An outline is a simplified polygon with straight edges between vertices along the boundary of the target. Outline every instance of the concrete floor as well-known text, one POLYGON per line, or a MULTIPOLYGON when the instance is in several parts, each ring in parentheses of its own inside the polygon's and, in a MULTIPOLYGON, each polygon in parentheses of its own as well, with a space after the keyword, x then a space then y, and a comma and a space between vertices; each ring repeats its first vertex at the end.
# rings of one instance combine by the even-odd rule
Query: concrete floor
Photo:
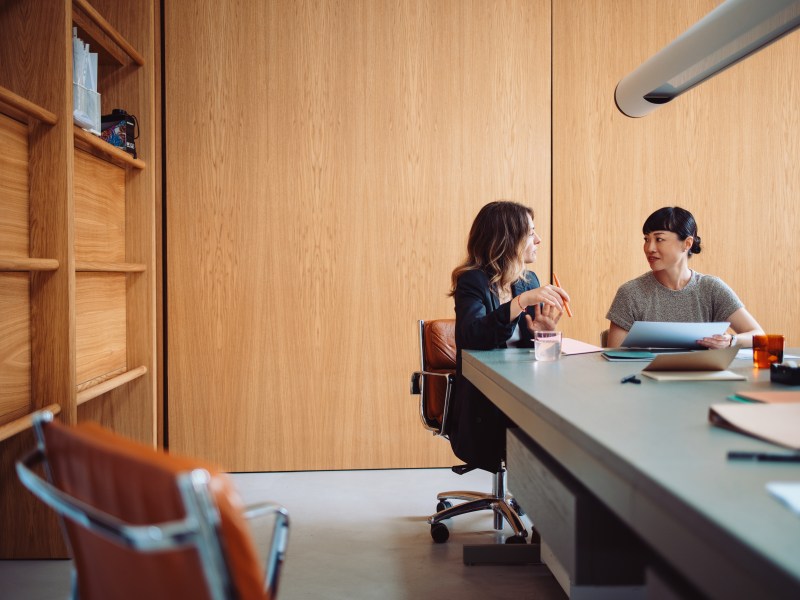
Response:
MULTIPOLYGON (((553 600, 567 597, 544 566, 464 566, 462 559, 462 545, 496 542, 503 537, 492 529, 492 516, 487 512, 463 516, 450 521, 450 540, 444 544, 432 544, 426 519, 436 505, 436 492, 455 489, 491 490, 491 475, 481 471, 458 476, 446 469, 399 470, 237 474, 233 476, 246 504, 272 500, 286 506, 292 519, 288 551, 278 596, 283 600, 300 599, 352 600, 357 599, 412 599, 425 598, 471 600, 500 598, 553 600)), ((62 600, 68 597, 70 561, 0 561, 0 594, 6 600, 62 600)), ((267 523, 255 525, 254 536, 264 540, 269 534, 267 523)))

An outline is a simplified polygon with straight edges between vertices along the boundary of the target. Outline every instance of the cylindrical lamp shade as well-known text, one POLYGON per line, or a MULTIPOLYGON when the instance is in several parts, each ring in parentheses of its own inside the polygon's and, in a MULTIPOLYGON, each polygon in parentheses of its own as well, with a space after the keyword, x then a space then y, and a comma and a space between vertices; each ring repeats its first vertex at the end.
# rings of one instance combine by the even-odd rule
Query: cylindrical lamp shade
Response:
POLYGON ((789 33, 800 26, 800 0, 727 0, 620 81, 615 91, 615 101, 620 111, 629 117, 642 117, 688 90, 789 33))

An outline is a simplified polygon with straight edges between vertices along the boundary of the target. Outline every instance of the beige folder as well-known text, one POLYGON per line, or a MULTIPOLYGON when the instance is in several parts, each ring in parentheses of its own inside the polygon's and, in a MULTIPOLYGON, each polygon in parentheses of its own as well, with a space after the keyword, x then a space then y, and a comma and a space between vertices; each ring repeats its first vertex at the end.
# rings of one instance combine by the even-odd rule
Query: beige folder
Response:
POLYGON ((658 381, 708 381, 731 380, 746 380, 745 376, 726 370, 736 356, 738 348, 734 346, 727 348, 690 352, 659 354, 642 371, 642 375, 658 381))
POLYGON ((714 425, 765 440, 795 450, 800 450, 800 403, 757 404, 727 403, 711 405, 709 412, 709 421, 714 425))

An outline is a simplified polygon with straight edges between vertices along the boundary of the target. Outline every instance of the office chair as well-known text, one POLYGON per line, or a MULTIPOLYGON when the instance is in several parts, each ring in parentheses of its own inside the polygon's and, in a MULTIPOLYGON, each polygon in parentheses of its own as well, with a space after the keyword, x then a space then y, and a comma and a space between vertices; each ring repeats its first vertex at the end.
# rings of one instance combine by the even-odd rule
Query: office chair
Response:
MULTIPOLYGON (((456 362, 455 319, 440 319, 428 321, 419 320, 419 336, 421 369, 411 375, 411 393, 420 396, 420 415, 423 426, 435 435, 448 439, 448 418, 450 414, 450 404, 455 382, 456 362)), ((439 493, 436 513, 427 518, 431 528, 431 536, 436 543, 444 543, 449 537, 449 531, 443 520, 460 515, 482 510, 492 510, 494 514, 494 528, 499 531, 503 529, 503 520, 507 521, 514 533, 505 543, 525 543, 527 532, 519 516, 523 513, 516 501, 505 492, 505 465, 500 465, 494 476, 492 493, 465 491, 451 491, 439 493), (464 502, 453 505, 452 500, 461 500, 464 502)), ((452 471, 460 475, 475 469, 469 465, 457 465, 452 467, 452 471)))
POLYGON ((113 599, 162 600, 181 598, 212 600, 274 600, 288 537, 289 520, 284 508, 266 503, 242 514, 241 500, 226 476, 189 459, 175 457, 129 440, 91 422, 70 428, 54 421, 52 412, 42 411, 33 416, 37 447, 15 465, 20 480, 31 492, 61 515, 64 534, 74 560, 71 597, 83 600, 113 599), (273 514, 275 519, 264 572, 245 519, 273 514), (33 471, 41 463, 47 481, 33 471))

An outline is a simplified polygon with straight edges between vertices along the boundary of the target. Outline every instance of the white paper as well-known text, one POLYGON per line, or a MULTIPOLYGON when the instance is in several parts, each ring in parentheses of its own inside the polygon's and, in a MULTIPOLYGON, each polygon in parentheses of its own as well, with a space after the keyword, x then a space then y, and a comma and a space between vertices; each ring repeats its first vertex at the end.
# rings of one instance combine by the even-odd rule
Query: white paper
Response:
POLYGON ((580 354, 598 352, 602 352, 602 348, 582 341, 570 338, 562 338, 562 354, 565 355, 580 354))
POLYGON ((771 482, 766 485, 767 490, 775 497, 788 506, 796 514, 800 515, 800 482, 771 482))

